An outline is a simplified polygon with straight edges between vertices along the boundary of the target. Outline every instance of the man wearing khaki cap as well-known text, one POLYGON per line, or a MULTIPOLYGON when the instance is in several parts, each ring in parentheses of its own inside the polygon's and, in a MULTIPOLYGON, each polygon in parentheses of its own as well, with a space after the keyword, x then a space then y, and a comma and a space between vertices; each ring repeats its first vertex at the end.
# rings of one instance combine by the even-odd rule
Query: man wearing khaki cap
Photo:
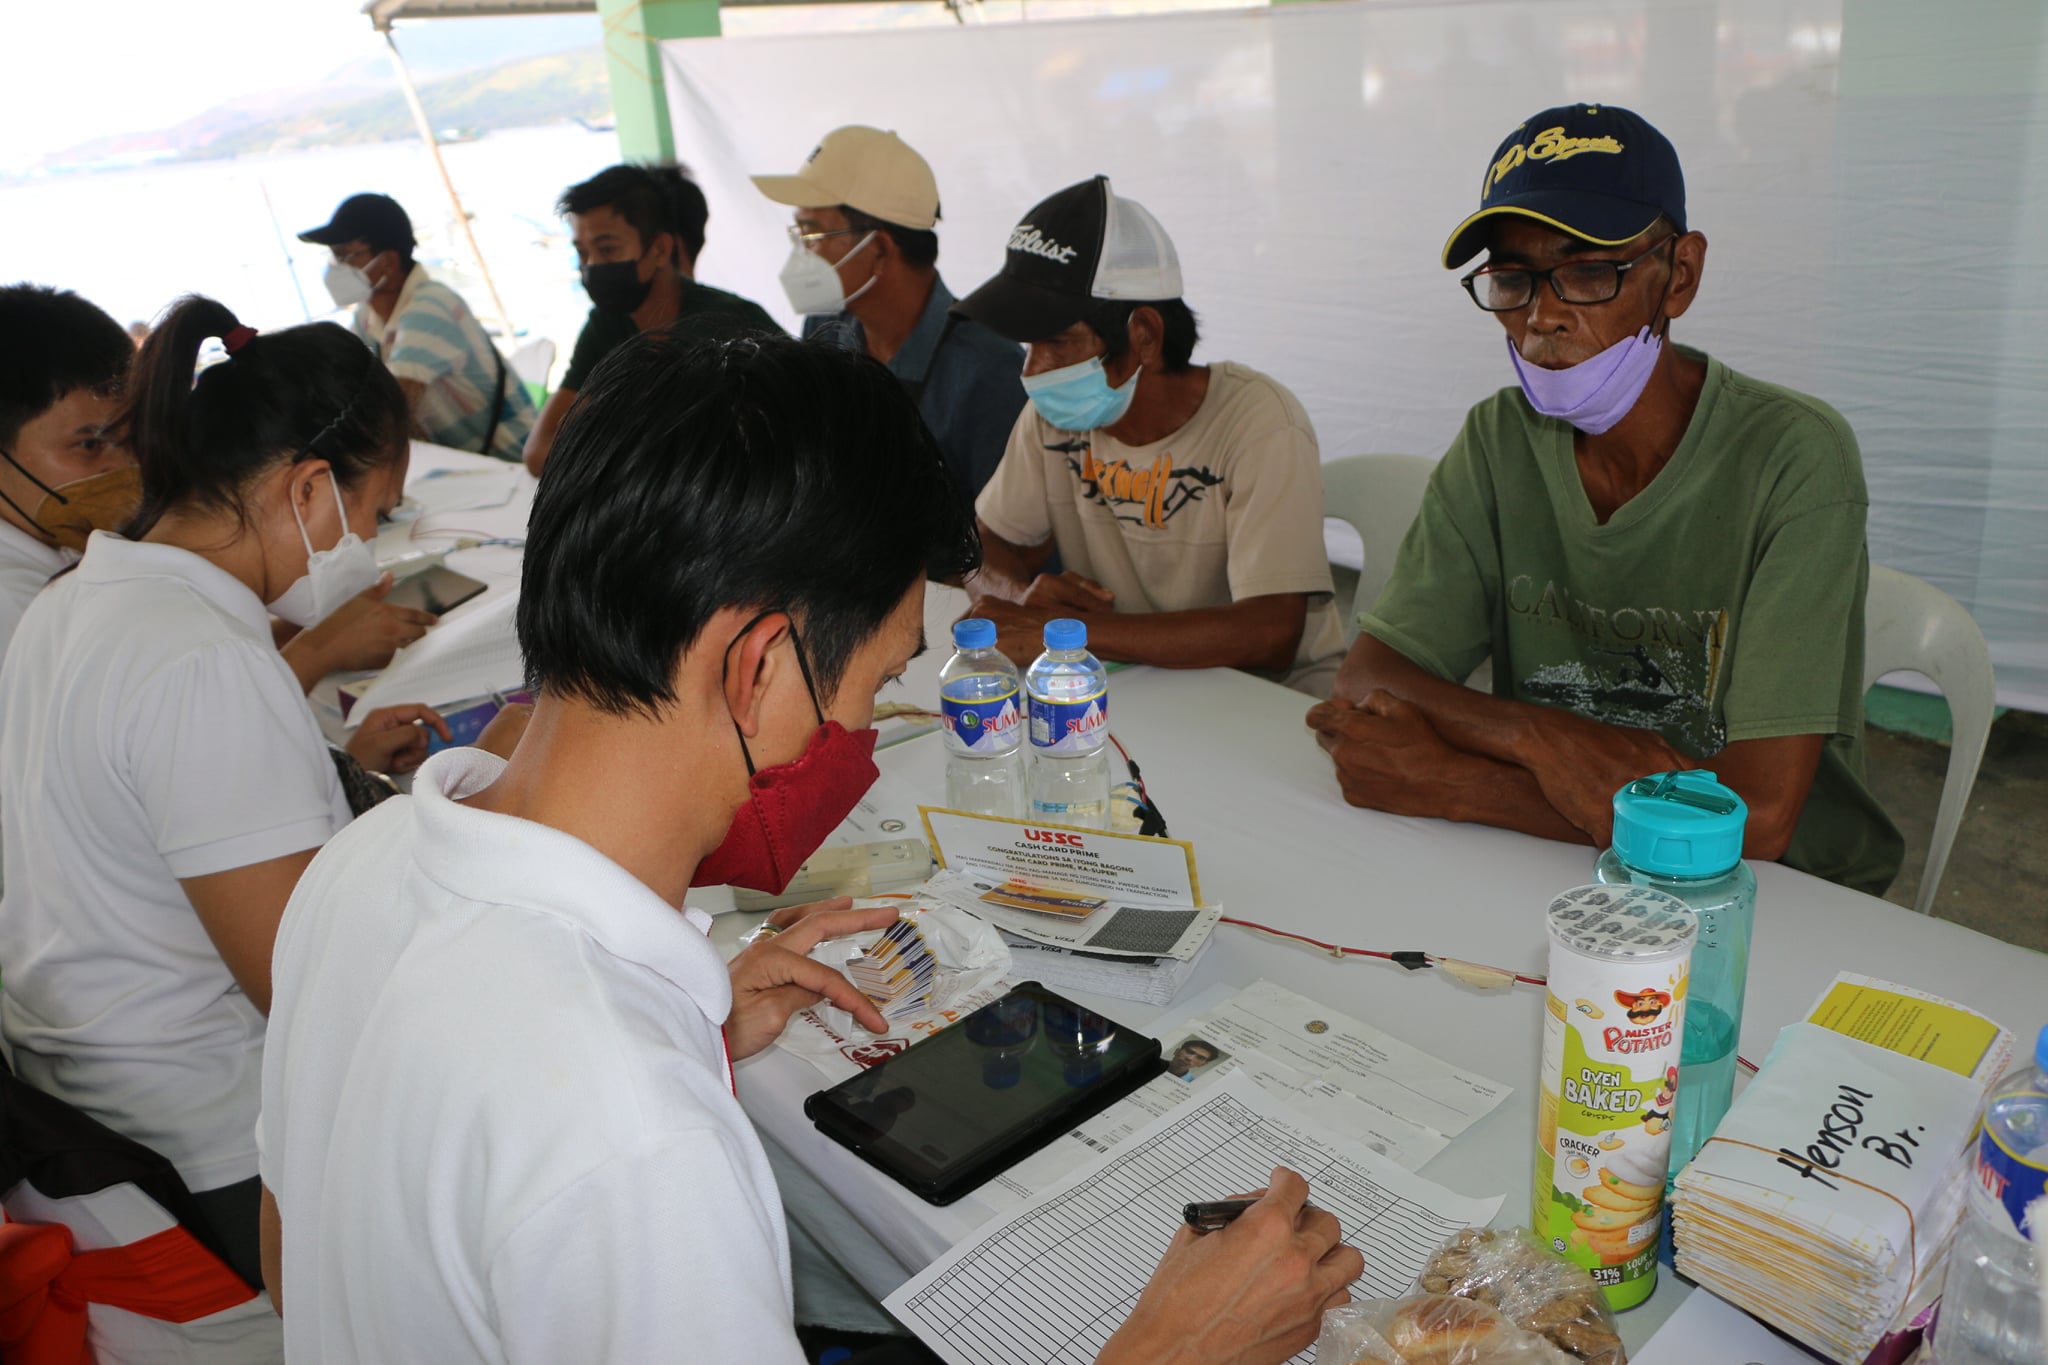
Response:
POLYGON ((937 273, 939 196, 930 165, 893 132, 855 125, 830 131, 795 175, 754 175, 754 183, 770 200, 795 208, 791 255, 780 276, 792 308, 806 316, 802 334, 860 350, 886 364, 912 394, 965 498, 971 501, 995 471, 1023 401, 1021 348, 970 320, 950 313, 955 299, 937 273))

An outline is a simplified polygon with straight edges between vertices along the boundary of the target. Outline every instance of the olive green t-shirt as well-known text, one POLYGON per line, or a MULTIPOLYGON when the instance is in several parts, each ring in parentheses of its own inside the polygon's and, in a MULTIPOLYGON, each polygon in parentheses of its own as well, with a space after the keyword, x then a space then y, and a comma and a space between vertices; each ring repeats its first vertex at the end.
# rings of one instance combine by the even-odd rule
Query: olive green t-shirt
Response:
POLYGON ((1568 423, 1538 415, 1516 387, 1476 405, 1434 475, 1384 591, 1360 627, 1443 679, 1462 680, 1490 656, 1496 695, 1566 709, 1614 725, 1653 729, 1688 757, 1706 761, 1731 742, 1804 733, 1829 736, 1785 864, 1857 889, 1881 895, 1899 868, 1902 838, 1864 784, 1862 731, 1866 492, 1857 444, 1843 417, 1817 399, 1747 377, 1693 351, 1708 367, 1696 410, 1674 455, 1648 486, 1600 526, 1583 491, 1568 423))

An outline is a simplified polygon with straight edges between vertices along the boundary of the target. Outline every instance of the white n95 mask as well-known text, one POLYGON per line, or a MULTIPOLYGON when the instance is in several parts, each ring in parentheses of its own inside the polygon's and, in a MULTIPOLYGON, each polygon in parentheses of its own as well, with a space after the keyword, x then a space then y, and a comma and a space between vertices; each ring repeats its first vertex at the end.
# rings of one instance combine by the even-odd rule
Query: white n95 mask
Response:
POLYGON ((333 613, 342 604, 371 587, 381 575, 369 545, 347 527, 346 512, 330 470, 330 483, 343 533, 336 545, 327 550, 315 551, 295 502, 292 510, 308 555, 307 571, 289 586, 284 594, 266 605, 278 617, 303 628, 313 627, 333 613))
MULTIPOLYGON (((809 315, 841 312, 874 285, 874 277, 849 296, 845 295, 836 266, 798 242, 793 247, 791 256, 779 274, 779 279, 793 310, 800 314, 809 315)), ((851 259, 873 240, 875 233, 870 231, 841 261, 851 259)))
POLYGON ((374 288, 367 274, 362 268, 336 260, 329 260, 323 275, 323 283, 337 308, 351 307, 368 301, 374 293, 374 288))

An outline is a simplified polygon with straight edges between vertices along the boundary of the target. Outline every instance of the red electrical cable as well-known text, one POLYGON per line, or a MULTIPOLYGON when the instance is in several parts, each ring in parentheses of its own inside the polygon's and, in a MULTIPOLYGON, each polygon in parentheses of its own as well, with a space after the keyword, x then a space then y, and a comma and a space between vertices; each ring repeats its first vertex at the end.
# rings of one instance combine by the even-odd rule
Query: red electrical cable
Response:
MULTIPOLYGON (((1244 919, 1222 916, 1219 922, 1307 944, 1340 957, 1347 956, 1365 957, 1388 961, 1400 960, 1392 952, 1339 945, 1244 919)), ((1505 969, 1489 968, 1512 978, 1517 983, 1535 986, 1547 985, 1547 978, 1509 972, 1505 969)), ((1434 966, 1441 960, 1434 955, 1422 954, 1429 965, 1434 966)))

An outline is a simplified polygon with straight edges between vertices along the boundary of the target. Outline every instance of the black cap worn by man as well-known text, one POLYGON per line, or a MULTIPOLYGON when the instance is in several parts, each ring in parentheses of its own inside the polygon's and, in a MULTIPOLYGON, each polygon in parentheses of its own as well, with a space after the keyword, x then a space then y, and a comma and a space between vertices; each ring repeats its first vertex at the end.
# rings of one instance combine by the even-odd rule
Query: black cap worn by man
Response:
POLYGON ((384 194, 362 193, 348 197, 338 206, 328 223, 297 234, 300 241, 330 247, 360 240, 376 251, 416 246, 416 241, 409 217, 396 201, 384 194))
POLYGON ((1157 302, 1182 298, 1183 281, 1175 247, 1157 220, 1140 205, 1113 193, 1104 175, 1063 189, 1035 206, 1011 233, 1001 272, 957 304, 953 310, 1012 340, 1028 344, 1048 339, 1092 314, 1097 301, 1157 302))
POLYGON ((1516 127, 1497 148, 1482 181, 1481 207, 1455 228, 1443 250, 1443 265, 1454 270, 1486 247, 1490 219, 1510 215, 1535 220, 1597 245, 1616 246, 1636 239, 1662 216, 1669 219, 1678 235, 1687 232, 1684 182, 1676 150, 1663 134, 1633 111, 1611 106, 1571 105, 1545 110, 1516 127))

